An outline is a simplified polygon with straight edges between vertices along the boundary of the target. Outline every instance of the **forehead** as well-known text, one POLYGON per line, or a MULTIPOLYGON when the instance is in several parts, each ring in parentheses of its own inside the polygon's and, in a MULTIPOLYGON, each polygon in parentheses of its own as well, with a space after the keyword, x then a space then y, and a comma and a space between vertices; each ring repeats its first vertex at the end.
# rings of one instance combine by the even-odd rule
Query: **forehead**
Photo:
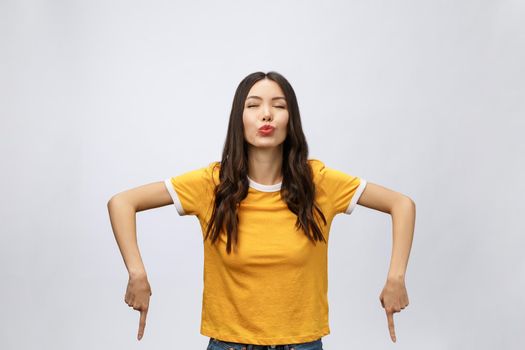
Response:
POLYGON ((279 96, 284 97, 284 94, 280 86, 276 82, 269 79, 262 79, 254 84, 251 88, 248 94, 248 99, 252 96, 258 96, 262 98, 270 98, 279 96))

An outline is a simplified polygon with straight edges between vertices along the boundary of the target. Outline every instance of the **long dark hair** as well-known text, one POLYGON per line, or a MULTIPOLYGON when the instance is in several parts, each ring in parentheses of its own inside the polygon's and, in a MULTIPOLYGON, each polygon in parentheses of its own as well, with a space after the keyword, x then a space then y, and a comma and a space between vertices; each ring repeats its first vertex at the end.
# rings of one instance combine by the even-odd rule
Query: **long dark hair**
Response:
POLYGON ((237 210, 240 203, 248 194, 249 182, 247 177, 248 171, 248 148, 244 136, 243 114, 245 101, 250 89, 257 81, 267 78, 277 83, 283 91, 287 102, 289 115, 286 138, 283 143, 283 161, 282 168, 283 178, 280 191, 281 197, 293 213, 297 215, 295 228, 301 228, 307 237, 315 244, 316 240, 327 242, 314 216, 314 209, 318 213, 326 226, 326 220, 321 210, 315 202, 315 188, 312 171, 308 163, 308 146, 302 128, 298 104, 294 90, 285 77, 275 71, 265 72, 255 72, 245 77, 239 84, 236 90, 232 105, 226 138, 223 150, 219 176, 220 182, 214 189, 215 197, 213 209, 210 221, 207 226, 205 241, 211 235, 211 242, 215 243, 219 237, 221 230, 225 228, 227 235, 227 253, 230 254, 232 241, 236 244, 238 240, 238 230, 239 220, 237 210))

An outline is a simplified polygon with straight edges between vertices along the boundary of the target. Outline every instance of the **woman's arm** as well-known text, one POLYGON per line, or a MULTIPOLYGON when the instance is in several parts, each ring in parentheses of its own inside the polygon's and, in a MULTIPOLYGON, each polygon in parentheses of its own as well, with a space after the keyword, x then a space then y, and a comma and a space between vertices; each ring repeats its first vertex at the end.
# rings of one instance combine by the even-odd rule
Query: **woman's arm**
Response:
POLYGON ((126 267, 130 276, 144 276, 146 272, 140 254, 137 243, 136 230, 136 213, 142 211, 167 205, 173 203, 172 199, 163 182, 156 182, 135 188, 116 194, 109 200, 107 205, 113 232, 122 256, 126 267))
POLYGON ((410 198, 402 196, 393 204, 390 214, 392 219, 393 243, 391 260, 387 279, 395 281, 400 280, 404 280, 412 244, 415 222, 415 204, 410 198))
POLYGON ((174 203, 163 182, 157 182, 134 188, 115 195, 108 201, 107 206, 114 235, 129 275, 128 284, 124 300, 128 305, 136 310, 140 311, 140 316, 138 336, 138 341, 142 338, 144 331, 151 293, 151 288, 147 279, 147 274, 142 260, 137 242, 136 227, 136 213, 141 211, 174 203))
POLYGON ((412 199, 402 194, 376 184, 368 182, 357 203, 366 207, 378 210, 391 215, 393 227, 393 239, 391 259, 385 286, 379 297, 382 305, 387 314, 388 326, 391 338, 395 342, 396 340, 393 318, 393 313, 398 312, 406 307, 409 302, 405 284, 405 276, 412 244, 415 222, 415 204, 412 199))

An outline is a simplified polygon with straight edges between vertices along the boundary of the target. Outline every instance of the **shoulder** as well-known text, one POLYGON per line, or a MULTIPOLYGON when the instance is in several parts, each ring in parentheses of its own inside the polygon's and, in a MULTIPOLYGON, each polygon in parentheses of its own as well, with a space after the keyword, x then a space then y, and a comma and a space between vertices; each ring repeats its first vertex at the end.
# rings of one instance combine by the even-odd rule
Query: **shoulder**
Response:
POLYGON ((312 159, 308 159, 308 163, 312 169, 313 170, 320 170, 325 167, 325 166, 324 162, 320 160, 315 158, 310 158, 312 159))
POLYGON ((309 164, 313 174, 314 178, 319 175, 322 175, 324 172, 326 167, 324 162, 318 159, 312 158, 313 159, 308 159, 308 164, 309 164))
POLYGON ((326 182, 335 183, 351 181, 355 180, 356 177, 346 172, 337 169, 327 165, 322 161, 318 159, 309 159, 308 161, 311 167, 314 179, 318 182, 326 182))
POLYGON ((211 173, 215 172, 216 171, 220 170, 221 162, 219 161, 213 161, 209 163, 208 164, 205 168, 205 170, 211 173))
POLYGON ((173 180, 177 182, 185 182, 197 184, 195 183, 199 182, 209 182, 214 179, 219 177, 220 162, 216 161, 211 162, 201 166, 172 177, 173 180))
POLYGON ((205 172, 205 176, 207 180, 211 180, 214 185, 217 185, 219 182, 219 177, 221 165, 221 161, 212 161, 202 170, 205 172))
POLYGON ((324 181, 326 170, 326 166, 324 162, 318 159, 314 158, 310 159, 308 159, 308 163, 311 169, 312 173, 312 178, 313 182, 317 185, 321 185, 324 181))

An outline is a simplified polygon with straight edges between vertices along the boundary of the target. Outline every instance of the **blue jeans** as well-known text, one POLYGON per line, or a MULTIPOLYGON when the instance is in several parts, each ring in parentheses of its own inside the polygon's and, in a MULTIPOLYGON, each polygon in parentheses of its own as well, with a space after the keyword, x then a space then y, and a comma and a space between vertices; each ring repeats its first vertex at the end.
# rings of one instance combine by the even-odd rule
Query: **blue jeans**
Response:
POLYGON ((214 338, 210 338, 207 349, 205 350, 273 350, 271 349, 280 350, 323 350, 321 337, 317 340, 303 343, 288 344, 280 345, 259 345, 230 342, 219 340, 214 338))

